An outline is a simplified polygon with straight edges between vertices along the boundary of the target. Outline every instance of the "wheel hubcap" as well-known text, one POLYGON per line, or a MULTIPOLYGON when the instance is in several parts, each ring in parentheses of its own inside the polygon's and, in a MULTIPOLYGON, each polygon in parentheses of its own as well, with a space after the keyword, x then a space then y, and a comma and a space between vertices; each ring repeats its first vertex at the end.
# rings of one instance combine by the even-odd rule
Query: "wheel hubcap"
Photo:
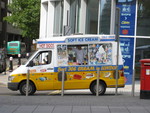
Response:
MULTIPOLYGON (((22 90, 25 94, 27 89, 27 88, 26 84, 22 87, 22 90)), ((30 85, 28 87, 28 93, 30 93, 32 89, 30 85)))

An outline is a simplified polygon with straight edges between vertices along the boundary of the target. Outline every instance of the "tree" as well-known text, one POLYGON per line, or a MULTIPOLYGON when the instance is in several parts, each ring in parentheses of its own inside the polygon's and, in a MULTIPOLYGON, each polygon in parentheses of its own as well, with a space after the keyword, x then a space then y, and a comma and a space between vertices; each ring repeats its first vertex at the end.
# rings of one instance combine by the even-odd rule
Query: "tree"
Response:
POLYGON ((22 32, 21 33, 23 37, 28 37, 32 39, 35 39, 39 37, 39 31, 40 15, 40 0, 12 0, 12 3, 7 7, 9 7, 11 12, 11 16, 8 16, 4 19, 16 27, 21 29, 22 32))

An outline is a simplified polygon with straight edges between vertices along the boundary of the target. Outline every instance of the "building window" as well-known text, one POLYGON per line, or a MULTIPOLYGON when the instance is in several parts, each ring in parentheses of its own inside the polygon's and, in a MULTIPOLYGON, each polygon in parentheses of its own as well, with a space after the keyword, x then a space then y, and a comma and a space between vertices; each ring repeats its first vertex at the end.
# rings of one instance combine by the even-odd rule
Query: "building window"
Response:
POLYGON ((111 13, 111 0, 88 0, 87 7, 87 13, 86 28, 86 33, 89 34, 110 34, 110 29, 111 13), (99 26, 99 30, 98 32, 98 28, 99 26), (99 21, 98 19, 99 17, 99 21))
POLYGON ((99 11, 100 15, 100 24, 99 33, 102 34, 110 34, 110 26, 111 12, 111 0, 99 0, 101 1, 100 4, 100 13, 99 11))
POLYGON ((70 20, 69 25, 71 29, 71 34, 77 33, 78 32, 78 28, 79 16, 79 11, 80 7, 79 3, 80 5, 80 0, 70 0, 70 20))
POLYGON ((150 57, 150 39, 146 38, 137 38, 136 41, 136 46, 135 61, 135 72, 136 78, 140 79, 138 78, 140 78, 141 68, 140 60, 143 59, 149 59, 150 57))
POLYGON ((62 26, 63 22, 63 6, 62 2, 55 2, 55 7, 54 20, 54 36, 61 36, 62 35, 62 31, 63 25, 62 26))
POLYGON ((137 35, 144 36, 150 36, 150 31, 149 33, 150 29, 150 21, 149 23, 150 19, 150 10, 149 3, 150 5, 150 0, 139 0, 138 5, 138 10, 137 25, 137 35))
POLYGON ((99 0, 88 0, 87 5, 87 15, 86 20, 87 18, 86 23, 86 33, 89 34, 97 34, 98 22, 98 14, 99 4, 99 0))

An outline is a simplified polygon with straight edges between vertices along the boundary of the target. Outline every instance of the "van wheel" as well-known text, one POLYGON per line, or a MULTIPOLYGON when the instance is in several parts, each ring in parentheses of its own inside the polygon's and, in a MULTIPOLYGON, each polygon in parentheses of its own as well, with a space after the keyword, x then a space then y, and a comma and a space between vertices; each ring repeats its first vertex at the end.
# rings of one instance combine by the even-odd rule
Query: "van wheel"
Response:
MULTIPOLYGON (((25 95, 26 93, 26 81, 25 81, 21 83, 19 87, 19 90, 22 95, 25 95)), ((29 82, 29 86, 28 93, 29 95, 33 95, 36 91, 35 85, 31 82, 29 82)))
MULTIPOLYGON (((103 95, 105 93, 106 89, 106 84, 104 82, 100 81, 99 86, 99 95, 103 95)), ((91 90, 92 94, 96 95, 96 94, 97 88, 96 90, 97 86, 96 82, 93 82, 90 87, 90 92, 91 90)))

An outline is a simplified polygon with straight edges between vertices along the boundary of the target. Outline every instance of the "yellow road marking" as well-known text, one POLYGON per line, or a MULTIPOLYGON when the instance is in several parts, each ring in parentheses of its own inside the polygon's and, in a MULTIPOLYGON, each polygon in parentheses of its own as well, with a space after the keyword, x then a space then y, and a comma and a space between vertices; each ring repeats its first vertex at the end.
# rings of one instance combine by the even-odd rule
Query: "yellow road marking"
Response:
POLYGON ((62 93, 61 92, 61 90, 54 90, 56 91, 49 92, 48 95, 53 95, 62 93))

